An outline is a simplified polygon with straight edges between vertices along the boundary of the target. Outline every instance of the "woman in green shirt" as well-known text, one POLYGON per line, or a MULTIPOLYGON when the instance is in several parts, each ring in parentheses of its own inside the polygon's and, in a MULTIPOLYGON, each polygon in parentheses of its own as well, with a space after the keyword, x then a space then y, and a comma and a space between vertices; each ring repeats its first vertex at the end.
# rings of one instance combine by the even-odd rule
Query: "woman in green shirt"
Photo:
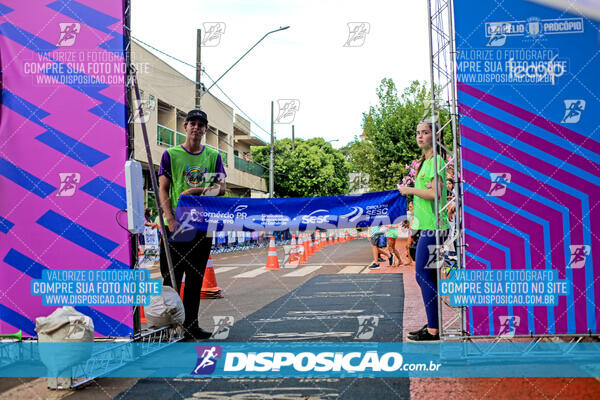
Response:
POLYGON ((414 187, 398 187, 401 195, 413 195, 414 216, 410 229, 415 230, 420 230, 420 237, 417 244, 415 263, 416 280, 420 286, 427 316, 427 323, 422 329, 409 333, 408 339, 412 341, 424 341, 439 340, 437 273, 435 259, 434 254, 436 242, 436 229, 441 230, 442 241, 449 226, 447 215, 444 209, 447 199, 446 186, 445 159, 438 154, 436 160, 437 165, 438 199, 438 205, 440 220, 440 226, 436 227, 434 182, 435 172, 432 143, 433 135, 431 121, 424 120, 417 127, 416 137, 417 143, 422 152, 414 187))

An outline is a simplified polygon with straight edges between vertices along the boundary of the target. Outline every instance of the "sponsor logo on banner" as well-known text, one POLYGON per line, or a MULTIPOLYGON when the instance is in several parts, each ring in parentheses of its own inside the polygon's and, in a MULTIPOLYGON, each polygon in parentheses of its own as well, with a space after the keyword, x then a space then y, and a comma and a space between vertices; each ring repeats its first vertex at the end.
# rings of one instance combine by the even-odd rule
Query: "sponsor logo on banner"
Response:
POLYGON ((388 213, 388 204, 378 204, 380 205, 367 206, 364 213, 370 216, 387 215, 388 213))
POLYGON ((80 33, 81 27, 80 23, 69 22, 67 23, 59 23, 60 35, 56 46, 63 47, 69 47, 74 45, 78 34, 80 33))
POLYGON ((347 25, 349 30, 348 37, 343 47, 360 47, 364 45, 367 35, 370 31, 370 23, 366 22, 349 22, 347 25))
POLYGON ((584 23, 583 18, 568 18, 546 19, 540 19, 536 17, 531 17, 526 20, 514 21, 485 22, 485 36, 490 37, 502 35, 505 36, 525 36, 533 38, 538 38, 550 34, 559 34, 584 33, 584 23))
POLYGON ((589 256, 591 251, 591 246, 587 245, 570 245, 571 257, 567 268, 577 269, 584 268, 586 263, 587 256, 589 256))
POLYGON ((246 219, 247 217, 247 212, 242 212, 248 208, 248 205, 238 205, 234 210, 233 212, 235 216, 236 219, 246 219))
POLYGON ((527 19, 526 27, 526 31, 528 36, 533 37, 537 37, 542 35, 539 18, 534 17, 527 19))
POLYGON ((259 216, 261 217, 260 224, 266 227, 278 227, 286 224, 291 220, 288 216, 280 214, 263 214, 259 216))
POLYGON ((220 359, 222 355, 222 350, 221 346, 196 346, 196 349, 198 357, 197 361, 196 366, 191 373, 193 375, 207 375, 211 374, 215 371, 218 359, 220 359))
POLYGON ((499 197, 503 196, 506 192, 507 187, 511 180, 511 173, 490 173, 491 185, 489 190, 487 194, 488 196, 499 197))
POLYGON ((230 330, 234 323, 234 318, 231 316, 213 316, 215 326, 213 330, 212 339, 223 340, 228 338, 230 330))
POLYGON ((514 337, 516 331, 516 327, 520 326, 520 316, 499 316, 500 329, 498 335, 500 337, 506 338, 510 338, 514 337))
POLYGON ((274 122, 278 124, 289 124, 293 122, 296 114, 299 110, 300 101, 297 99, 277 99, 278 109, 278 114, 274 122))
POLYGON ((307 215, 302 216, 301 220, 303 224, 319 224, 331 222, 329 220, 330 214, 329 216, 329 211, 324 209, 320 209, 314 211, 307 215), (318 213, 327 213, 324 215, 314 215, 318 213))
POLYGON ((203 22, 204 34, 201 44, 205 47, 214 47, 219 46, 222 35, 225 33, 226 25, 224 22, 203 22))
POLYGON ((575 123, 579 123, 582 113, 585 109, 586 105, 586 101, 582 99, 573 99, 571 100, 564 100, 565 112, 561 123, 568 124, 575 123))
POLYGON ((74 195, 76 191, 77 186, 80 182, 81 178, 79 173, 75 173, 69 172, 71 173, 59 173, 60 185, 56 196, 61 197, 70 197, 74 195))
POLYGON ((372 338, 375 331, 375 329, 378 325, 379 317, 377 316, 357 316, 358 322, 358 329, 354 336, 355 339, 360 339, 367 340, 372 338))
POLYGON ((504 33, 503 28, 501 24, 491 26, 490 38, 486 46, 491 47, 499 47, 503 46, 506 42, 507 35, 504 33))
POLYGON ((346 214, 340 216, 341 219, 348 219, 349 222, 354 222, 362 216, 364 211, 362 207, 359 207, 355 206, 357 207, 352 207, 352 211, 346 214))

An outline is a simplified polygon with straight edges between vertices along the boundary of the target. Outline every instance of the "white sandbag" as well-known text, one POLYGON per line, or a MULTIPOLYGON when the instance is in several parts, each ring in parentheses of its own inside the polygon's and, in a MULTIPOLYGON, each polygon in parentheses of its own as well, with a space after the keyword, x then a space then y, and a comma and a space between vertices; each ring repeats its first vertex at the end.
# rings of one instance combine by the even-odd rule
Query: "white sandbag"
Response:
POLYGON ((51 376, 60 376, 60 372, 72 366, 87 360, 91 355, 94 337, 94 325, 92 319, 88 316, 77 311, 72 306, 66 306, 61 308, 57 308, 53 313, 46 317, 40 317, 36 318, 36 331, 38 336, 40 359, 47 367, 51 376), (54 344, 55 343, 68 343, 68 345, 54 344))
POLYGON ((151 296, 150 305, 144 308, 146 318, 147 322, 150 327, 161 327, 171 325, 182 325, 185 319, 185 310, 181 299, 176 291, 171 286, 162 286, 162 293, 158 296, 151 296))

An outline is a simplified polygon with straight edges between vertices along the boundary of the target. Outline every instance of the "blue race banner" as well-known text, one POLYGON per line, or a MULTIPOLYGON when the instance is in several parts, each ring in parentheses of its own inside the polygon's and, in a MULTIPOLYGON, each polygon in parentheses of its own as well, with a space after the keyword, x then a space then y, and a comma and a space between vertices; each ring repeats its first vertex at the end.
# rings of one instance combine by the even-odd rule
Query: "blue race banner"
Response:
POLYGON ((293 198, 238 198, 191 196, 180 196, 175 216, 180 223, 180 232, 193 229, 203 231, 282 231, 287 230, 308 231, 319 229, 351 228, 400 223, 406 219, 406 199, 396 190, 390 191, 367 193, 358 195, 293 198))

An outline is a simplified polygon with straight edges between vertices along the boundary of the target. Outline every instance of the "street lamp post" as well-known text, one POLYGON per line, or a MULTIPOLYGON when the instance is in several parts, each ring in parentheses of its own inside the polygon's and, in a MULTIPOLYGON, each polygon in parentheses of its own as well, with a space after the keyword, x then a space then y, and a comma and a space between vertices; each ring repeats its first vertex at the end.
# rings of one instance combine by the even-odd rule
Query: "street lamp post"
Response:
POLYGON ((233 64, 218 78, 217 78, 207 90, 201 94, 201 96, 205 94, 203 93, 209 92, 212 87, 216 85, 218 81, 234 67, 238 63, 263 40, 269 35, 276 32, 288 29, 291 26, 284 26, 266 33, 261 39, 260 39, 249 49, 240 57, 239 57, 237 61, 233 64))
POLYGON ((325 144, 324 144, 318 148, 320 149, 324 147, 328 144, 332 144, 330 143, 339 141, 339 139, 335 139, 327 141, 326 140, 325 144))
POLYGON ((273 198, 274 188, 274 103, 275 102, 271 101, 271 124, 270 147, 270 154, 269 175, 269 198, 273 198))

